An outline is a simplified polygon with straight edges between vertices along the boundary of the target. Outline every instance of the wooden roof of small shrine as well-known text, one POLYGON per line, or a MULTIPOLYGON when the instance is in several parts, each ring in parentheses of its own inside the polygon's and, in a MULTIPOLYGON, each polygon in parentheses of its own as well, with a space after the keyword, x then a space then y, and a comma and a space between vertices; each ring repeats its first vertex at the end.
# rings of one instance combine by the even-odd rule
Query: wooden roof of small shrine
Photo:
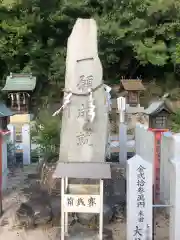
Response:
POLYGON ((148 115, 152 116, 157 114, 163 110, 164 110, 170 113, 174 113, 174 111, 169 101, 165 100, 158 100, 160 101, 155 101, 150 104, 149 107, 144 110, 144 113, 148 115))
POLYGON ((5 85, 2 91, 33 91, 35 89, 36 85, 36 77, 33 77, 32 74, 16 74, 12 73, 8 76, 7 76, 5 85))
POLYGON ((144 85, 142 84, 142 80, 136 79, 135 80, 131 79, 122 79, 120 82, 120 86, 122 85, 124 89, 124 90, 129 91, 144 91, 145 89, 144 85))

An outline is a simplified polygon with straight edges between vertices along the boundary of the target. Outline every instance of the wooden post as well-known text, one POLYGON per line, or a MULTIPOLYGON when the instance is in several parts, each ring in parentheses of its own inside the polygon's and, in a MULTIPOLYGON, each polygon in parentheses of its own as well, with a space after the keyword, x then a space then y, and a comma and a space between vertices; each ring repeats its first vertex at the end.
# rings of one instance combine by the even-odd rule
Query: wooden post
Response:
MULTIPOLYGON (((64 213, 65 217, 65 235, 68 234, 68 212, 66 212, 64 213)), ((65 194, 67 194, 68 183, 68 179, 66 176, 65 181, 65 194)))
POLYGON ((159 200, 160 194, 160 151, 161 137, 163 132, 165 132, 170 131, 167 129, 148 129, 154 133, 154 197, 155 197, 154 201, 155 203, 159 203, 160 199, 159 200))
POLYGON ((102 178, 100 181, 100 207, 99 222, 99 240, 103 240, 103 190, 104 192, 103 187, 104 184, 102 178))
MULTIPOLYGON (((160 161, 161 159, 160 154, 160 150, 161 138, 162 132, 166 132, 170 130, 166 129, 150 129, 152 128, 148 129, 154 133, 154 152, 153 173, 154 180, 153 189, 153 204, 158 204, 160 201, 160 161)), ((156 208, 153 208, 153 223, 152 234, 153 234, 152 238, 153 240, 155 239, 156 231, 156 224, 155 220, 156 212, 156 208)))
POLYGON ((64 240, 65 234, 64 235, 65 231, 65 227, 64 224, 65 226, 64 222, 65 224, 64 213, 64 200, 63 202, 64 196, 64 178, 61 178, 61 240, 64 240))

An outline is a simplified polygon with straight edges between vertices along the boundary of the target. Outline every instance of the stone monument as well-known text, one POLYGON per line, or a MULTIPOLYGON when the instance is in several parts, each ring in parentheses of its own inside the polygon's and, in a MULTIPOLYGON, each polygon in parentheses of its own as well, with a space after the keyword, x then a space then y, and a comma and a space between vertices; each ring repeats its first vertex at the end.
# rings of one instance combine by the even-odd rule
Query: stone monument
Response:
POLYGON ((62 162, 104 162, 106 142, 106 137, 108 121, 108 115, 106 103, 106 92, 105 94, 102 78, 102 66, 98 56, 97 41, 97 30, 95 20, 84 19, 81 25, 82 20, 78 19, 68 40, 68 45, 66 65, 65 97, 70 96, 70 102, 63 112, 61 137, 60 156, 59 160, 62 162), (89 120, 90 110, 91 95, 94 100, 94 112, 93 109, 94 119, 89 120), (86 131, 85 126, 88 120, 93 131, 86 131))
MULTIPOLYGON (((107 138, 108 116, 108 109, 106 103, 106 95, 102 78, 102 66, 98 56, 97 37, 97 28, 95 20, 91 19, 77 19, 70 36, 68 40, 67 50, 65 83, 64 96, 64 105, 54 115, 60 111, 63 110, 59 161, 53 176, 55 178, 61 178, 61 227, 61 240, 64 240, 64 235, 68 235, 68 212, 89 213, 99 213, 99 234, 98 239, 103 240, 103 179, 107 179, 111 178, 111 174, 110 165, 105 161, 107 138), (100 181, 98 185, 95 185, 97 190, 93 192, 88 192, 89 187, 86 194, 82 193, 83 184, 75 184, 79 185, 76 192, 71 190, 75 179, 92 179, 100 181), (68 179, 74 179, 71 183, 69 188, 69 183, 68 179), (90 208, 91 203, 95 204, 94 211, 92 205, 90 208), (84 207, 78 208, 79 204, 84 207), (92 203, 90 199, 94 201, 92 203)), ((75 234, 73 239, 89 239, 88 236, 75 234)), ((95 239, 97 238, 97 234, 95 234, 95 239)), ((90 239, 94 239, 91 235, 90 239)))

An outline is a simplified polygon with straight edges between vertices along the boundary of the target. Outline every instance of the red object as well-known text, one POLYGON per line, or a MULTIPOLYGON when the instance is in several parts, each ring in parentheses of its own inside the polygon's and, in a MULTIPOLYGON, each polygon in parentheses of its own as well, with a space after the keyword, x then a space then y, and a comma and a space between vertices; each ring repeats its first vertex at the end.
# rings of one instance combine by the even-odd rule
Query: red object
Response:
POLYGON ((0 136, 0 217, 2 214, 2 136, 0 136))
POLYGON ((155 203, 158 203, 160 200, 160 159, 161 141, 161 137, 163 132, 167 132, 170 130, 166 129, 154 129, 150 128, 148 129, 154 133, 154 199, 155 203))

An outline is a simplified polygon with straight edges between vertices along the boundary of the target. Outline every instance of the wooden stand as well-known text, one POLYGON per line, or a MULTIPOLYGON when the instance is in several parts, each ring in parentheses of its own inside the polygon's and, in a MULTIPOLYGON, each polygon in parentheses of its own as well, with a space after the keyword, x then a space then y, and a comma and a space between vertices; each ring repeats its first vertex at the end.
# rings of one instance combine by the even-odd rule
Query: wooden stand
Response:
POLYGON ((103 180, 100 180, 100 188, 99 195, 88 195, 84 194, 84 195, 67 194, 68 184, 68 179, 67 177, 65 178, 61 178, 61 240, 65 240, 65 237, 68 236, 68 213, 70 212, 99 213, 99 240, 103 240, 103 180), (82 199, 82 197, 85 204, 85 202, 87 203, 89 198, 90 199, 96 199, 95 206, 88 206, 88 204, 86 204, 82 206, 73 205, 73 202, 75 202, 75 200, 82 199), (68 198, 72 200, 73 201, 71 206, 68 206, 66 201, 68 198))

